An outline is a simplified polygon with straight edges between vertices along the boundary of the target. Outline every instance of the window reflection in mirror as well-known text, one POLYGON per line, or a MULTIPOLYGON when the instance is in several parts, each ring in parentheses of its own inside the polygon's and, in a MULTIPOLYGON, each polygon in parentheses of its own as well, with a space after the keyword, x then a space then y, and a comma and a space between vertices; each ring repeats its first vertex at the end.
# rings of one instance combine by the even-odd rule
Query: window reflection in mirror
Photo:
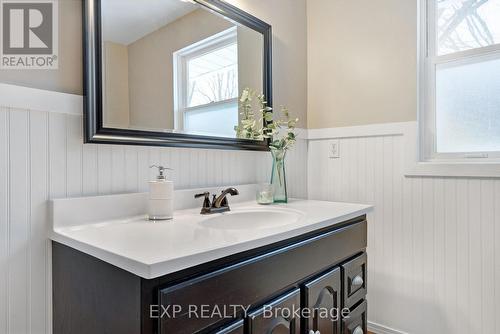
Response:
POLYGON ((103 83, 103 120, 104 127, 185 133, 236 138, 234 127, 238 124, 238 95, 245 86, 262 91, 263 81, 263 37, 260 33, 239 25, 195 3, 178 0, 102 0, 103 83))

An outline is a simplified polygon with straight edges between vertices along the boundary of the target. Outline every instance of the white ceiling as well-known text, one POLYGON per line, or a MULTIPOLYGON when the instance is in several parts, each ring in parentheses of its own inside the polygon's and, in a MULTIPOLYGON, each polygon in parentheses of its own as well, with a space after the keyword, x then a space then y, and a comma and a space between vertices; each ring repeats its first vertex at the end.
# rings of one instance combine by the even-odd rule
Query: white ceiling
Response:
POLYGON ((180 0, 103 0, 101 3, 103 41, 110 41, 127 45, 156 30, 198 8, 198 5, 180 0))

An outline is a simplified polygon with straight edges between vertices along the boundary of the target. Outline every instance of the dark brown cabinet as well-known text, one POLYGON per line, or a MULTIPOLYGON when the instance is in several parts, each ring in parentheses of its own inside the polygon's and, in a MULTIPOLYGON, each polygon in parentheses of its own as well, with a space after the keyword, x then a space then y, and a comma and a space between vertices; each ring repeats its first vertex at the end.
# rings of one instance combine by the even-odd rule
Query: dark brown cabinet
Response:
POLYGON ((295 290, 285 295, 280 298, 265 305, 256 311, 248 315, 247 321, 248 325, 247 334, 301 334, 300 321, 300 289, 295 289, 295 290))
POLYGON ((272 244, 233 255, 153 279, 144 279, 93 257, 58 243, 53 242, 54 334, 104 334, 108 333, 139 334, 306 334, 319 332, 323 334, 366 334, 366 282, 367 266, 366 261, 367 223, 364 215, 353 219, 272 244), (350 312, 348 317, 341 318, 339 313, 350 312), (173 314, 173 308, 177 308, 179 312, 173 314), (200 312, 207 309, 208 315, 200 312), (215 313, 216 308, 224 313, 215 313))
POLYGON ((303 308, 308 310, 309 313, 304 321, 305 325, 306 333, 318 331, 323 334, 339 334, 341 329, 341 323, 340 319, 341 311, 341 272, 339 267, 329 271, 315 279, 303 285, 303 308))

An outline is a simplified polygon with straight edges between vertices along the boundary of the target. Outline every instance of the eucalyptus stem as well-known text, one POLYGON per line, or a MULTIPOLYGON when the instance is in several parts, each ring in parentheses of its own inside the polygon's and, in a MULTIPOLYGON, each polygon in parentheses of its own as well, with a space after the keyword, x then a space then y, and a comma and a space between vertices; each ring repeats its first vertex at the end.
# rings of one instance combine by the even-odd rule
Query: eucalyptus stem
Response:
POLYGON ((291 148, 296 141, 296 137, 295 128, 299 118, 291 119, 288 109, 282 105, 280 115, 273 114, 273 108, 269 106, 265 98, 264 94, 257 94, 249 88, 245 88, 242 92, 239 100, 241 112, 240 113, 241 117, 240 124, 234 127, 238 138, 243 138, 260 140, 269 139, 269 147, 285 151, 291 148), (256 97, 260 106, 260 114, 258 122, 252 109, 252 99, 256 97), (261 124, 263 128, 259 128, 261 124))

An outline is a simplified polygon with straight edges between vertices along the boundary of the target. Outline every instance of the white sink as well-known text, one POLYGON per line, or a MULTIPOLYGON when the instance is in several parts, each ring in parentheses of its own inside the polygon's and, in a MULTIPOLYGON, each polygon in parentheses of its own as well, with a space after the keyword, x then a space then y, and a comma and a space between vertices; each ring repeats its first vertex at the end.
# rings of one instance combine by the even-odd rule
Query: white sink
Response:
POLYGON ((232 211, 216 215, 198 223, 204 227, 209 228, 229 230, 262 229, 278 227, 293 224, 299 221, 303 217, 303 213, 294 210, 284 209, 241 209, 243 210, 232 211))

